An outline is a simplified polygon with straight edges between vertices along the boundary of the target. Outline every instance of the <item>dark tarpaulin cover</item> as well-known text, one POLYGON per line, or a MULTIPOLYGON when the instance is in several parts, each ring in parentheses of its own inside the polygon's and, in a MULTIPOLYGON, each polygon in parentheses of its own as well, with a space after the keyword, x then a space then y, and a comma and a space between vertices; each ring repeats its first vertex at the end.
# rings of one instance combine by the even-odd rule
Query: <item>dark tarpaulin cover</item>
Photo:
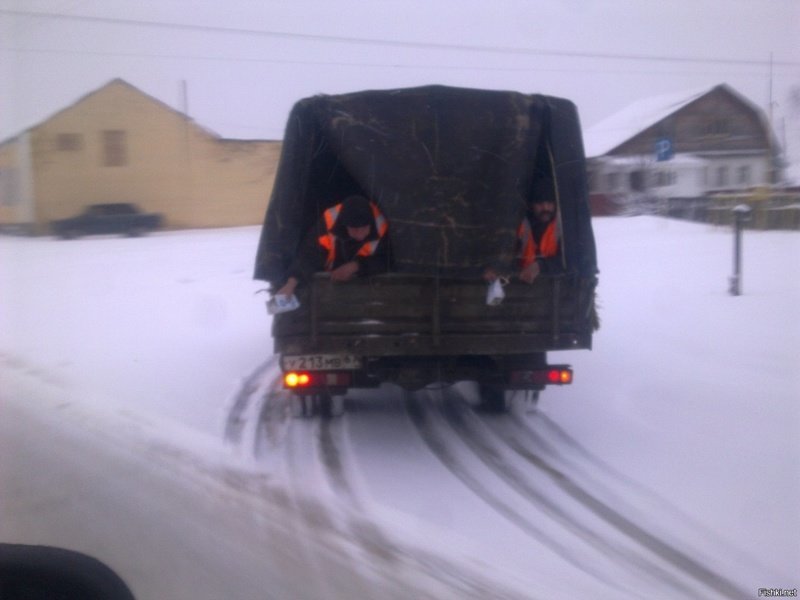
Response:
POLYGON ((592 277, 596 271, 595 252, 590 220, 582 137, 576 108, 570 101, 546 96, 437 86, 305 98, 294 106, 287 124, 279 166, 257 253, 255 277, 280 285, 302 239, 325 209, 358 192, 376 202, 388 220, 395 271, 452 277, 479 276, 486 265, 493 264, 502 271, 513 272, 517 228, 525 213, 528 199, 546 189, 555 188, 561 216, 563 257, 565 268, 592 277))

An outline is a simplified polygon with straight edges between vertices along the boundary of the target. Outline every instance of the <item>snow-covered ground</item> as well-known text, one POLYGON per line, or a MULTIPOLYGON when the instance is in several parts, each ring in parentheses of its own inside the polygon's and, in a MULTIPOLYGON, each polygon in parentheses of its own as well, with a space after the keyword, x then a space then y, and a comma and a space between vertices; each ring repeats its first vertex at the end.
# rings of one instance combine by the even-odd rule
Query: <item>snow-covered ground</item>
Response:
MULTIPOLYGON (((519 405, 512 416, 492 418, 466 410, 469 386, 405 395, 393 388, 352 394, 345 417, 330 422, 290 419, 284 395, 272 393, 270 322, 251 274, 258 228, 162 233, 141 239, 95 238, 66 241, 0 237, 0 417, 28 414, 22 422, 106 432, 108 444, 168 443, 171 457, 184 456, 183 476, 199 464, 225 465, 223 471, 203 470, 205 476, 230 485, 232 471, 251 496, 225 505, 257 513, 264 506, 303 506, 296 535, 313 539, 321 525, 345 531, 353 561, 374 566, 365 577, 371 597, 398 597, 413 584, 433 597, 483 596, 585 598, 758 597, 758 588, 797 588, 800 558, 800 236, 793 232, 745 232, 743 296, 727 295, 732 258, 731 230, 649 217, 595 220, 601 274, 599 296, 602 325, 592 350, 555 355, 575 368, 575 384, 543 393, 537 411, 519 405), (228 417, 237 404, 245 421, 232 437, 228 417), (268 477, 271 493, 252 498, 259 477, 268 477)), ((34 527, 36 506, 28 513, 2 496, 23 488, 7 419, 0 463, 0 541, 47 540, 47 529, 34 527)), ((310 577, 304 597, 351 592, 344 582, 322 589, 319 578, 310 577)), ((97 533, 79 549, 99 554, 110 544, 97 533)), ((323 574, 331 572, 326 558, 304 549, 323 574)), ((124 556, 115 553, 115 565, 126 578, 124 556)), ((14 432, 33 440, 40 431, 14 432)))

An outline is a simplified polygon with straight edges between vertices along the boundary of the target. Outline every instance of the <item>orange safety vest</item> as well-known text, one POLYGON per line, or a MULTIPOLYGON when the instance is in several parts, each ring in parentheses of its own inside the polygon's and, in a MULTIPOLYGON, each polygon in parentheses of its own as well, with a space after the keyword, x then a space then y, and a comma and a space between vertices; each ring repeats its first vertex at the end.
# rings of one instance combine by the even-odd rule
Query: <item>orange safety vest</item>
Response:
MULTIPOLYGON (((325 266, 325 270, 331 270, 336 257, 336 237, 332 232, 340 213, 342 206, 342 202, 324 211, 323 215, 327 232, 318 238, 319 243, 328 253, 325 266)), ((369 202, 373 215, 378 238, 364 243, 355 255, 362 257, 373 255, 376 252, 379 244, 388 229, 388 224, 385 218, 380 211, 375 203, 369 202)))
POLYGON ((551 257, 556 256, 558 249, 558 231, 556 219, 553 219, 544 232, 538 246, 534 239, 528 218, 524 218, 520 224, 517 231, 517 236, 520 247, 521 268, 525 268, 531 264, 539 257, 551 257))

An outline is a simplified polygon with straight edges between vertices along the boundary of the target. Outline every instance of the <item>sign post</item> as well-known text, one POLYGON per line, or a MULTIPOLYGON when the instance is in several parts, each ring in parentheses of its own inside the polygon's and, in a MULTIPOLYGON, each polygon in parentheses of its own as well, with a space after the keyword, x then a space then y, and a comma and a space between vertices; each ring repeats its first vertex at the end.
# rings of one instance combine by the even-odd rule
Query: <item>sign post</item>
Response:
POLYGON ((734 246, 733 269, 733 274, 730 278, 729 283, 730 283, 729 292, 732 296, 737 296, 741 294, 741 244, 742 230, 745 223, 750 221, 752 209, 747 205, 741 204, 733 208, 734 218, 734 246))

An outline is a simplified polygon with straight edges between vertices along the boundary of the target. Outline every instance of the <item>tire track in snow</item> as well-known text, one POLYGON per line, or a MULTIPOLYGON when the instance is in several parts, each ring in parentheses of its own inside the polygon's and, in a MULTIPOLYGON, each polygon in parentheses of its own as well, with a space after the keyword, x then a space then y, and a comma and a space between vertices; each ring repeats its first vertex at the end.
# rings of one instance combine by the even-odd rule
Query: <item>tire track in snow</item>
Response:
MULTIPOLYGON (((269 457, 287 485, 288 503, 292 513, 295 531, 310 571, 320 575, 313 578, 314 597, 338 597, 336 589, 358 588, 357 597, 369 597, 371 587, 368 578, 359 567, 359 562, 353 551, 349 533, 341 524, 319 482, 318 459, 314 446, 314 438, 318 433, 318 422, 306 419, 292 418, 290 407, 284 402, 280 411, 283 421, 282 435, 267 439, 268 428, 264 426, 259 427, 259 457, 263 459, 269 457), (323 568, 318 557, 321 550, 336 555, 342 565, 334 574, 323 568)), ((276 411, 262 411, 262 415, 274 415, 276 411)), ((270 398, 276 402, 280 396, 274 393, 270 398)), ((295 398, 283 396, 290 402, 295 398)))
POLYGON ((397 569, 407 565, 424 573, 437 584, 446 586, 449 591, 458 590, 459 597, 481 599, 489 597, 515 599, 517 595, 509 591, 500 589, 496 583, 481 580, 444 559, 421 549, 407 548, 393 541, 369 516, 368 506, 356 491, 357 487, 351 480, 354 467, 343 442, 345 423, 342 418, 322 418, 318 434, 320 459, 325 467, 332 488, 338 492, 344 511, 349 514, 349 521, 353 534, 360 545, 370 554, 379 558, 384 566, 388 568, 392 577, 391 568, 397 569))
MULTIPOLYGON (((349 567, 346 538, 325 507, 310 494, 305 476, 315 464, 309 457, 311 446, 310 437, 292 422, 290 406, 291 397, 279 387, 280 377, 277 357, 273 356, 244 378, 229 402, 223 440, 237 449, 243 450, 245 461, 255 461, 257 468, 274 482, 267 499, 283 509, 287 526, 297 541, 297 562, 307 566, 309 590, 314 597, 337 597, 337 590, 352 590, 357 587, 359 595, 369 590, 362 578, 349 567)), ((245 481, 251 480, 255 475, 241 475, 245 481)))
POLYGON ((358 588, 358 595, 367 594, 370 589, 365 580, 352 566, 353 560, 349 553, 348 535, 338 524, 324 503, 314 496, 315 483, 313 477, 316 461, 313 455, 311 421, 295 421, 291 415, 292 396, 280 388, 281 373, 277 367, 278 359, 274 355, 246 377, 230 401, 225 430, 225 442, 244 451, 244 460, 254 460, 258 468, 278 483, 271 493, 271 500, 283 508, 287 524, 297 541, 298 561, 305 565, 309 574, 308 586, 314 597, 337 597, 337 590, 358 588), (339 568, 332 568, 329 563, 330 557, 334 557, 339 568))
MULTIPOLYGON (((507 434, 500 435, 496 431, 492 432, 518 455, 544 474, 565 493, 599 518, 674 568, 727 598, 749 598, 749 594, 735 583, 711 569, 674 546, 655 535, 588 491, 577 481, 545 459, 522 438, 507 429, 507 434)), ((570 445, 580 449, 592 463, 602 467, 608 472, 615 473, 612 469, 590 455, 555 424, 551 423, 561 437, 565 436, 570 445)), ((513 421, 514 427, 536 436, 535 430, 521 424, 516 416, 513 421)), ((625 481, 630 481, 621 475, 616 475, 625 481)), ((473 419, 479 420, 477 416, 472 415, 473 419)))
MULTIPOLYGON (((413 577, 403 577, 401 571, 406 564, 398 558, 402 551, 370 519, 351 479, 351 467, 340 442, 342 420, 319 416, 314 418, 289 418, 284 439, 277 447, 273 444, 267 451, 283 455, 276 458, 285 471, 285 478, 288 482, 290 502, 297 516, 296 533, 303 539, 317 537, 320 530, 326 531, 324 544, 338 555, 343 567, 335 576, 360 589, 356 597, 368 598, 377 596, 391 600, 404 600, 409 597, 436 599, 440 594, 431 594, 419 580, 417 565, 411 564, 413 577)), ((318 562, 315 555, 319 548, 304 542, 304 552, 315 569, 318 562)), ((321 582, 314 582, 319 592, 315 597, 339 597, 329 589, 321 589, 321 582)), ((447 592, 454 588, 448 581, 447 592)), ((485 598, 486 593, 472 597, 485 598)), ((433 582, 441 585, 441 577, 433 582)))
POLYGON ((323 418, 320 422, 318 434, 320 460, 326 469, 326 473, 333 489, 337 492, 342 504, 349 514, 350 523, 353 533, 360 544, 369 552, 384 562, 394 562, 397 558, 398 550, 374 523, 364 518, 365 508, 360 498, 355 492, 354 487, 349 478, 343 462, 344 457, 340 447, 342 421, 339 419, 323 418))
POLYGON ((673 568, 729 598, 747 597, 735 585, 698 562, 637 525, 619 512, 589 493, 579 484, 521 445, 516 439, 508 440, 497 438, 467 406, 463 399, 452 395, 445 399, 442 410, 449 424, 479 458, 510 486, 566 529, 606 556, 612 556, 623 565, 649 578, 656 579, 691 598, 697 597, 697 590, 690 587, 656 561, 636 550, 622 547, 612 543, 605 537, 567 513, 554 498, 548 497, 538 490, 539 486, 521 471, 504 460, 493 438, 499 439, 551 481, 563 492, 601 520, 633 542, 673 568))
MULTIPOLYGON (((278 374, 270 375, 277 365, 277 356, 272 356, 241 381, 238 389, 232 394, 227 403, 228 407, 223 432, 223 438, 226 443, 236 446, 242 446, 248 427, 254 432, 249 436, 254 442, 256 438, 254 430, 258 426, 266 393, 276 387, 274 379, 278 374)), ((255 446, 251 446, 251 450, 255 452, 255 446)))
POLYGON ((434 409, 429 408, 428 403, 422 404, 413 393, 408 392, 405 401, 406 409, 421 438, 443 465, 474 493, 497 512, 532 538, 552 551, 574 567, 588 574, 612 588, 627 593, 633 593, 632 590, 623 589, 619 584, 608 577, 600 570, 586 561, 581 561, 572 550, 529 520, 491 489, 458 454, 447 439, 448 435, 441 432, 442 426, 434 423, 434 409))
POLYGON ((512 412, 509 419, 502 422, 505 427, 514 429, 507 435, 516 435, 525 442, 529 450, 539 455, 544 454, 554 466, 561 465, 559 469, 572 473, 572 479, 589 483, 598 488, 607 496, 611 496, 617 504, 627 502, 619 498, 619 493, 610 491, 617 485, 622 484, 626 489, 626 495, 634 494, 644 502, 654 505, 656 510, 678 521, 684 531, 691 535, 701 535, 704 540, 712 542, 716 548, 723 549, 741 565, 751 569, 756 564, 761 572, 769 574, 770 568, 751 555, 731 546, 729 541, 711 529, 703 522, 678 507, 646 486, 614 468, 591 452, 542 411, 536 410, 533 414, 534 423, 517 411, 512 412), (595 478, 598 472, 606 475, 602 480, 595 478))

